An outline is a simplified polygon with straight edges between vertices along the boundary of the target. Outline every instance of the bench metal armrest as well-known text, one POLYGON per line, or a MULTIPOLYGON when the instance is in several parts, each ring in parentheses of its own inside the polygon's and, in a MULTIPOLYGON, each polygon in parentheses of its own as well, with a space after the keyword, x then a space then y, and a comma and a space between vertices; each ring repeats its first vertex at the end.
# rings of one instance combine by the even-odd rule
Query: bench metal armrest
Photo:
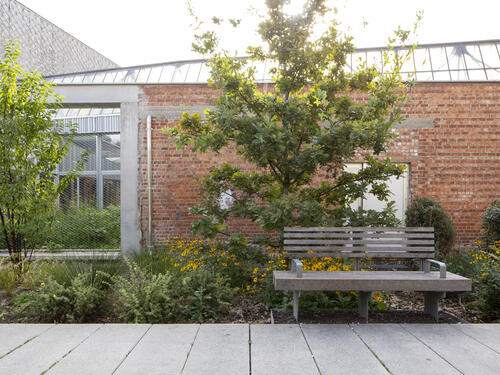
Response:
POLYGON ((431 264, 432 263, 439 266, 440 270, 440 278, 446 278, 446 272, 447 272, 446 268, 446 264, 442 262, 432 259, 425 259, 424 262, 423 267, 423 271, 427 273, 430 272, 430 268, 431 264))
POLYGON ((296 272, 297 276, 297 278, 302 278, 303 274, 303 266, 302 262, 298 259, 292 259, 291 264, 292 268, 292 272, 296 272))

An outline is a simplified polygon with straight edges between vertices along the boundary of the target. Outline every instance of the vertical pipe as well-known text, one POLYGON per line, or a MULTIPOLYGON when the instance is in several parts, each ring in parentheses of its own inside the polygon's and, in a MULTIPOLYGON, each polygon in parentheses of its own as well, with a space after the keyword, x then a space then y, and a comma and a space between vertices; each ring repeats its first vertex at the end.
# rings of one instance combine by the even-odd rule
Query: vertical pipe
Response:
POLYGON ((148 115, 147 118, 147 182, 148 204, 148 239, 147 244, 148 250, 151 250, 153 247, 152 219, 152 182, 151 184, 152 176, 152 164, 151 135, 152 131, 151 122, 151 115, 148 115))
POLYGON ((76 179, 76 187, 77 203, 77 208, 80 208, 80 178, 79 175, 76 179))
POLYGON ((99 211, 103 209, 103 187, 102 164, 102 135, 96 135, 96 195, 98 207, 99 211))

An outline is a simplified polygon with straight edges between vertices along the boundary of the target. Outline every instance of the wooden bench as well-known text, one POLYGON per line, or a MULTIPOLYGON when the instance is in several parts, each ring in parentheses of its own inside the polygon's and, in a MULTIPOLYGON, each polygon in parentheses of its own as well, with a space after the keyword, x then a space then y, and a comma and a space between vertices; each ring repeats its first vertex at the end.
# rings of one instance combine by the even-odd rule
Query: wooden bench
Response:
POLYGON ((425 227, 285 227, 284 232, 283 256, 291 259, 291 271, 274 271, 273 276, 275 289, 293 291, 293 315, 298 320, 300 291, 358 291, 358 312, 361 317, 368 319, 368 305, 373 291, 419 291, 425 293, 425 312, 431 314, 434 319, 438 321, 438 301, 445 296, 446 291, 471 291, 471 280, 446 271, 446 265, 434 259, 434 229, 425 227), (397 259, 417 259, 420 271, 380 271, 360 270, 360 260, 368 258, 397 259), (337 257, 353 259, 354 271, 304 271, 300 258, 311 258, 314 257, 337 257), (439 266, 439 272, 431 272, 431 264, 439 266))

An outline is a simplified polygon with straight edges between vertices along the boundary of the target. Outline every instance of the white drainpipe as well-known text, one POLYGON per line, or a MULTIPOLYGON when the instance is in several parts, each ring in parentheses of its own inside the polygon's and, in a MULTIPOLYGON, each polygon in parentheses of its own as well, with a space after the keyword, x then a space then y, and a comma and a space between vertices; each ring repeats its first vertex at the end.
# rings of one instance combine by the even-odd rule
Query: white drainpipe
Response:
POLYGON ((152 156, 151 135, 152 131, 151 122, 151 115, 148 115, 147 118, 147 181, 148 203, 148 235, 147 246, 148 250, 152 250, 153 246, 152 220, 152 156))

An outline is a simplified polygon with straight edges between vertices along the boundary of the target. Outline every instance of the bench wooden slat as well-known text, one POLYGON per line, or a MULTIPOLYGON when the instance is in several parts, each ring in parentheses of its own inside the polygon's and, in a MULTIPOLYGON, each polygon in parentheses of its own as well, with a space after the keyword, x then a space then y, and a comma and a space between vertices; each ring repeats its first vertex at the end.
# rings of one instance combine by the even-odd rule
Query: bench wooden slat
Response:
POLYGON ((296 233, 284 232, 284 238, 354 238, 377 238, 389 240, 394 239, 410 238, 413 239, 419 238, 428 239, 434 239, 434 233, 353 233, 322 233, 314 232, 310 233, 306 232, 298 232, 296 233))
POLYGON ((407 252, 389 252, 385 251, 377 252, 364 253, 348 252, 343 252, 333 251, 331 252, 319 252, 315 253, 299 252, 294 252, 284 253, 283 256, 285 258, 292 258, 296 259, 301 258, 320 258, 324 257, 341 258, 419 258, 423 258, 427 259, 434 258, 434 252, 417 252, 413 253, 407 252))
POLYGON ((343 245, 341 244, 352 245, 381 245, 385 246, 398 245, 434 245, 434 240, 394 240, 388 241, 384 239, 374 239, 352 240, 323 239, 285 239, 284 242, 285 245, 297 245, 301 244, 322 245, 336 244, 343 245))
POLYGON ((410 252, 414 251, 427 252, 425 251, 431 252, 435 251, 434 247, 422 246, 418 246, 412 247, 408 246, 394 247, 382 247, 384 246, 376 247, 372 246, 368 247, 357 247, 335 246, 318 246, 302 245, 304 246, 296 245, 284 245, 284 251, 325 251, 323 250, 332 251, 346 251, 369 252, 373 252, 386 250, 390 251, 399 252, 410 252))
POLYGON ((434 232, 434 227, 285 227, 284 230, 286 232, 348 232, 369 231, 378 232, 397 231, 406 233, 409 232, 434 232))

